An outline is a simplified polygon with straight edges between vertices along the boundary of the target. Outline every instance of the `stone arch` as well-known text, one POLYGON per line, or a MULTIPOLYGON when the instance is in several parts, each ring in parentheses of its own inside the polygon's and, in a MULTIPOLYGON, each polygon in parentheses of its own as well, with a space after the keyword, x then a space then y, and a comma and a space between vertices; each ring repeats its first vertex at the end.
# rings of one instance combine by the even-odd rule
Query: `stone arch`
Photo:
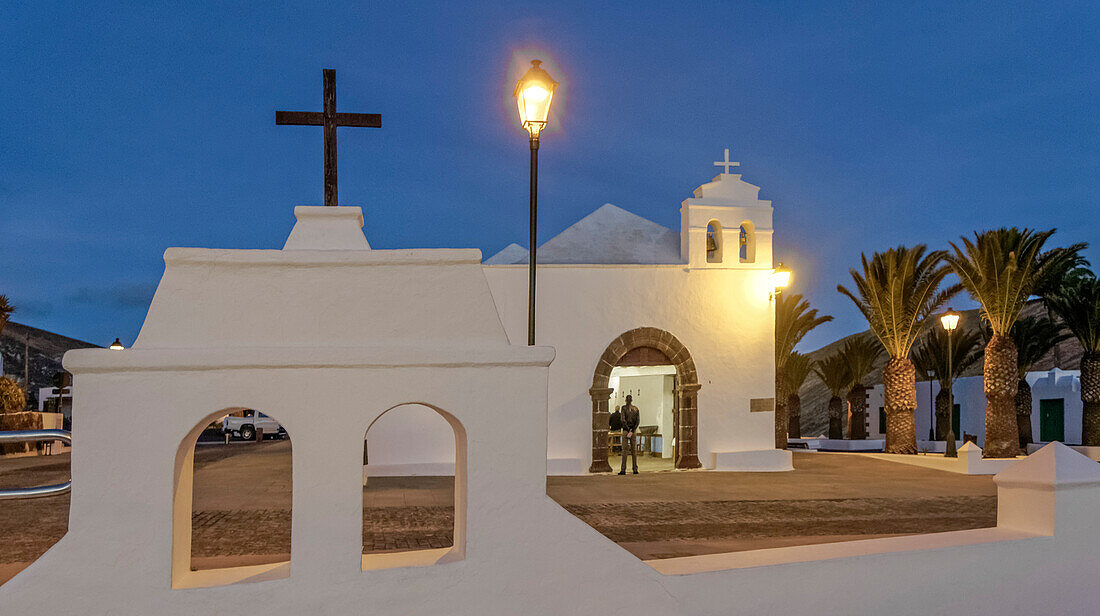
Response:
POLYGON ((612 390, 609 386, 612 370, 628 355, 640 349, 650 348, 663 355, 676 370, 676 382, 673 399, 674 434, 677 444, 674 467, 682 469, 701 467, 698 459, 697 426, 697 393, 700 388, 695 364, 686 347, 669 332, 654 327, 642 327, 623 333, 609 344, 597 363, 589 393, 592 401, 592 462, 589 472, 608 472, 612 470, 608 462, 609 400, 612 390))

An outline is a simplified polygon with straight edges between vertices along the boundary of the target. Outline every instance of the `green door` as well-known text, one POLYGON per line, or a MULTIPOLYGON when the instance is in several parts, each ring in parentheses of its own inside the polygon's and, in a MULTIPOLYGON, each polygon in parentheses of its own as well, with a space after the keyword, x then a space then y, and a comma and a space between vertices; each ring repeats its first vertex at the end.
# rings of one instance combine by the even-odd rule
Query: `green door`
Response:
POLYGON ((963 437, 960 426, 961 426, 961 406, 957 403, 953 405, 952 422, 952 428, 957 440, 961 440, 963 437))
POLYGON ((1044 442, 1059 441, 1064 441, 1064 399, 1041 399, 1039 407, 1040 415, 1040 440, 1044 442))

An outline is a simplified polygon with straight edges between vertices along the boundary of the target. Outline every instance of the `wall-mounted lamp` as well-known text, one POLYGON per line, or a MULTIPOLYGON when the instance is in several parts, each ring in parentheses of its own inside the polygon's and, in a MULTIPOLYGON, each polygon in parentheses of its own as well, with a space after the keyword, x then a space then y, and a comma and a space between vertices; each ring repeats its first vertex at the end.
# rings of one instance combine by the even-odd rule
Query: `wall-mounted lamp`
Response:
POLYGON ((112 350, 122 350, 125 348, 120 341, 120 339, 116 337, 115 341, 108 347, 112 350))
POLYGON ((785 266, 780 262, 771 274, 771 282, 773 290, 769 296, 769 300, 774 300, 775 296, 790 284, 791 274, 791 270, 785 266))

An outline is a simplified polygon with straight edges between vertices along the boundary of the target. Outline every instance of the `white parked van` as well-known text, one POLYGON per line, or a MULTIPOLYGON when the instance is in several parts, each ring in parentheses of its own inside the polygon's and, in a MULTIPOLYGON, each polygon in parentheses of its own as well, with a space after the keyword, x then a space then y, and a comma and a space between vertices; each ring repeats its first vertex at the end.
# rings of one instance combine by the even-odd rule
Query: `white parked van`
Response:
POLYGON ((244 440, 254 440, 257 429, 262 429, 265 438, 285 438, 287 435, 285 430, 277 421, 263 413, 250 409, 243 411, 243 416, 239 417, 231 415, 223 418, 222 427, 222 433, 240 437, 244 440))

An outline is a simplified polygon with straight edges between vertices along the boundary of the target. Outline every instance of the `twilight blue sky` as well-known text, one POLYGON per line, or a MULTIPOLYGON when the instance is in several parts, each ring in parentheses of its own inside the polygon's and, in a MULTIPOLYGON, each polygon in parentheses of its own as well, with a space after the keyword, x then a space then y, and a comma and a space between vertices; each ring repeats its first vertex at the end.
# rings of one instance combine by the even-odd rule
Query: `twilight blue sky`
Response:
POLYGON ((776 255, 795 270, 794 287, 838 320, 812 333, 803 346, 809 349, 866 326, 852 304, 834 290, 863 252, 922 241, 937 247, 975 229, 1006 225, 1057 227, 1056 242, 1089 241, 1089 258, 1100 263, 1096 194, 1100 193, 1100 10, 1095 2, 834 2, 666 2, 595 3, 331 2, 310 5, 258 2, 228 9, 210 1, 151 6, 82 2, 7 3, 0 11, 0 288, 19 308, 14 320, 101 344, 135 339, 169 246, 280 248, 291 227, 293 205, 322 203, 322 131, 315 127, 275 127, 273 110, 320 110, 321 67, 337 68, 339 110, 383 113, 384 129, 340 129, 340 203, 364 206, 367 236, 373 247, 478 247, 487 255, 527 235, 527 145, 510 100, 513 57, 537 49, 562 86, 554 130, 544 136, 540 159, 540 242, 608 201, 677 230, 679 202, 717 171, 711 164, 729 146, 746 179, 775 203, 776 255))

